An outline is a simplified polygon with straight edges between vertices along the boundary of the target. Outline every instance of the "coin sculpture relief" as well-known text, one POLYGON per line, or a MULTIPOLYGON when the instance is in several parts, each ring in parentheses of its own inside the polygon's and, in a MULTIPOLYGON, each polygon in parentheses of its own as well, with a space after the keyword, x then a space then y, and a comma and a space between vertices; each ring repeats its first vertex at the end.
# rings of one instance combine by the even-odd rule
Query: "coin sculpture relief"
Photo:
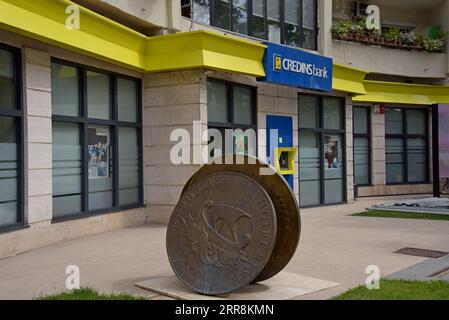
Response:
POLYGON ((299 210, 294 196, 286 193, 289 189, 285 180, 281 180, 284 185, 279 184, 280 176, 273 175, 264 178, 274 180, 277 184, 263 183, 249 170, 240 170, 234 168, 252 166, 257 169, 257 165, 232 165, 233 170, 227 165, 210 164, 205 166, 196 173, 186 185, 169 221, 166 239, 168 257, 173 270, 180 280, 197 293, 211 295, 218 295, 230 293, 252 282, 263 281, 278 273, 287 264, 294 252, 299 240, 299 210), (269 190, 275 187, 279 190, 269 190))

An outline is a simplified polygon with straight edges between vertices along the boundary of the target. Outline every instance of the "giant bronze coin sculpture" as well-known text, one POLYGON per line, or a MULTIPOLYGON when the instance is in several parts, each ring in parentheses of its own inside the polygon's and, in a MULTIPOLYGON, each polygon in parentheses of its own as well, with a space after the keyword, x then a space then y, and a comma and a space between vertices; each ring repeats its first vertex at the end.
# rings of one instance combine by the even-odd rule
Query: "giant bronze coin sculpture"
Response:
POLYGON ((275 275, 285 267, 293 255, 299 242, 300 228, 300 218, 297 202, 286 181, 268 165, 256 159, 245 156, 234 156, 234 164, 209 164, 202 167, 187 183, 170 220, 167 232, 167 252, 173 270, 182 281, 196 292, 213 295, 229 293, 251 282, 263 281, 275 275), (261 175, 261 169, 266 170, 261 175))

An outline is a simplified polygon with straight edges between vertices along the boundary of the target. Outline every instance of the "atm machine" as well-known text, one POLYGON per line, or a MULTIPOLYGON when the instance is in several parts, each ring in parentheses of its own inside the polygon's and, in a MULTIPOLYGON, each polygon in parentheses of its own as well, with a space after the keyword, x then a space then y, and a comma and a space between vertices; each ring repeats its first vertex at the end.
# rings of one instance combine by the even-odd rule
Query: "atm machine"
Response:
POLYGON ((295 159, 297 151, 297 148, 293 146, 293 120, 291 116, 267 115, 266 124, 267 122, 267 160, 269 164, 276 168, 279 173, 284 176, 293 191, 294 185, 294 176, 296 172, 295 163, 295 159))

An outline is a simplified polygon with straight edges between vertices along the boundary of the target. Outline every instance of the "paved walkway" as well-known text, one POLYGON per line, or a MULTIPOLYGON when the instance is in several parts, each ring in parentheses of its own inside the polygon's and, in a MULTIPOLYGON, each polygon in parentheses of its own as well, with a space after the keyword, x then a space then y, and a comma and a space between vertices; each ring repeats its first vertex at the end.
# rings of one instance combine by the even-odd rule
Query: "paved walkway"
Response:
MULTIPOLYGON (((364 271, 368 265, 378 265, 383 275, 388 275, 425 260, 425 258, 395 254, 393 252, 404 247, 413 247, 443 251, 449 251, 449 221, 435 221, 371 218, 347 216, 352 213, 359 212, 372 205, 381 203, 393 198, 362 199, 353 204, 301 210, 303 227, 299 250, 287 267, 286 271, 340 283, 339 287, 310 295, 300 299, 326 299, 364 282, 367 276, 364 271)), ((35 250, 13 257, 0 260, 0 299, 30 299, 41 294, 47 294, 65 290, 66 270, 67 265, 78 265, 81 271, 81 284, 90 286, 102 291, 125 291, 136 294, 141 294, 158 299, 162 297, 134 287, 134 283, 144 280, 150 277, 171 275, 171 271, 165 252, 165 227, 152 225, 123 229, 87 237, 35 250)))

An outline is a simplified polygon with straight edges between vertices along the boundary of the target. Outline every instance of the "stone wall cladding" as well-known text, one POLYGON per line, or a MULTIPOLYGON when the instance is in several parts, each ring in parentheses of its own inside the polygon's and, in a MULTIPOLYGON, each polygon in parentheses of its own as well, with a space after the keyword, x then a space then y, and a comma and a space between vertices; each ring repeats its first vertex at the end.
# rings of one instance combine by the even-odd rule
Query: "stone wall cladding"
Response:
POLYGON ((194 132, 193 121, 201 121, 201 134, 207 129, 207 85, 202 70, 188 70, 149 74, 144 76, 144 137, 146 209, 152 223, 167 223, 173 210, 179 199, 182 190, 186 182, 202 165, 193 163, 194 146, 207 147, 207 142, 200 142, 198 133, 194 132), (174 165, 170 158, 170 151, 177 141, 170 141, 171 132, 177 129, 186 129, 190 135, 191 158, 190 164, 174 165))
POLYGON ((10 232, 0 233, 0 259, 59 242, 120 228, 147 223, 147 213, 145 209, 141 208, 101 215, 85 217, 80 219, 56 223, 52 223, 52 128, 51 85, 51 58, 53 57, 105 70, 135 77, 142 79, 142 75, 137 72, 86 56, 55 47, 9 32, 0 30, 0 42, 22 49, 22 62, 24 109, 23 120, 25 157, 24 161, 25 171, 24 183, 25 187, 25 228, 10 232))

